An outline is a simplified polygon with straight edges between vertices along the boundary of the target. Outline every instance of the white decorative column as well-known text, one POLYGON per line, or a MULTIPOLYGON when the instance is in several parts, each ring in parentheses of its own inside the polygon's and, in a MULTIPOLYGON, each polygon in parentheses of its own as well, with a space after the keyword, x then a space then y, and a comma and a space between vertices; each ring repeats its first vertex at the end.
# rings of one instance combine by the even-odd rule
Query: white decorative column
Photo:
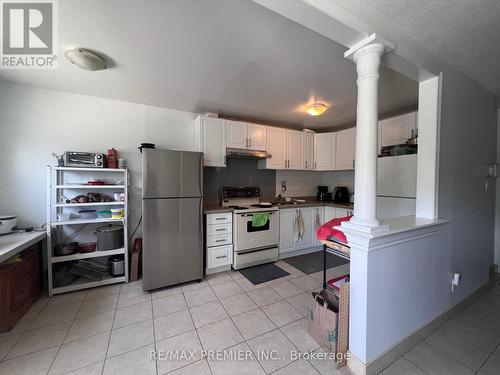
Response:
POLYGON ((358 76, 357 83, 358 88, 357 101, 356 145, 354 201, 354 215, 347 225, 366 232, 373 232, 387 229, 380 226, 377 216, 376 194, 377 186, 377 161, 378 153, 377 149, 378 129, 378 87, 379 71, 381 56, 388 50, 393 48, 390 43, 373 34, 346 52, 344 57, 351 58, 355 62, 358 76))

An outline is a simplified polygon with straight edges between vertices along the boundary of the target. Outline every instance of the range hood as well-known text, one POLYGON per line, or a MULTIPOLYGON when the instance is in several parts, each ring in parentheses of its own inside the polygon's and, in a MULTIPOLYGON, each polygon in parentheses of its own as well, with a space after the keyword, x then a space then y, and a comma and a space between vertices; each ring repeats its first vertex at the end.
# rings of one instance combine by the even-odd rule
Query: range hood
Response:
POLYGON ((273 156, 265 151, 251 150, 245 149, 231 148, 227 148, 226 151, 226 157, 238 158, 253 159, 265 159, 270 158, 273 156))

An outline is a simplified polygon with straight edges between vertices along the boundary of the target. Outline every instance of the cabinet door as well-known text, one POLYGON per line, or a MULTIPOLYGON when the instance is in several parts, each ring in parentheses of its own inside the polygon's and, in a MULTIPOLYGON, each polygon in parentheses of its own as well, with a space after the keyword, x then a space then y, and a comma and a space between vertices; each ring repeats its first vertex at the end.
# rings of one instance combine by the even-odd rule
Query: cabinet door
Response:
POLYGON ((314 135, 314 170, 335 170, 335 151, 336 143, 335 145, 336 133, 320 133, 314 135))
POLYGON ((204 117, 201 119, 202 135, 202 146, 201 151, 204 152, 204 166, 222 167, 226 167, 226 135, 225 120, 216 118, 204 117))
POLYGON ((248 148, 254 150, 259 150, 266 151, 266 141, 267 129, 265 125, 251 124, 249 123, 247 127, 247 135, 249 143, 248 148))
POLYGON ((240 122, 236 121, 226 120, 227 134, 227 148, 248 148, 247 122, 240 122))
POLYGON ((310 248, 314 246, 315 232, 314 220, 315 216, 314 217, 313 211, 315 214, 315 208, 303 208, 300 209, 304 223, 305 230, 303 235, 300 241, 300 248, 310 248))
POLYGON ((314 138, 315 134, 311 132, 304 132, 303 134, 304 150, 304 169, 309 170, 313 170, 314 168, 314 138))
POLYGON ((337 217, 335 207, 327 206, 325 207, 324 220, 325 223, 337 217))
POLYGON ((303 138, 303 132, 297 131, 287 131, 287 169, 303 169, 304 161, 303 138))
POLYGON ((312 216, 313 224, 313 246, 320 246, 321 242, 317 239, 316 230, 317 232, 316 221, 316 215, 319 215, 319 220, 321 225, 325 223, 325 207, 314 207, 313 210, 313 218, 312 216))
POLYGON ((340 170, 350 170, 354 169, 355 160, 355 154, 356 132, 355 128, 351 128, 349 129, 343 130, 336 133, 336 148, 335 169, 340 170))
POLYGON ((267 152, 271 154, 271 158, 259 161, 259 167, 269 169, 285 169, 286 153, 286 132, 284 129, 272 127, 267 127, 267 152))
POLYGON ((293 228, 295 209, 279 209, 280 221, 280 231, 279 254, 284 253, 296 250, 296 245, 294 241, 293 234, 293 228))
POLYGON ((412 112, 410 113, 382 120, 379 122, 380 130, 380 147, 402 144, 406 142, 410 138, 412 134, 412 130, 416 129, 416 112, 412 112))
POLYGON ((336 207, 335 210, 335 217, 338 218, 349 216, 349 214, 350 210, 344 208, 340 208, 336 207))

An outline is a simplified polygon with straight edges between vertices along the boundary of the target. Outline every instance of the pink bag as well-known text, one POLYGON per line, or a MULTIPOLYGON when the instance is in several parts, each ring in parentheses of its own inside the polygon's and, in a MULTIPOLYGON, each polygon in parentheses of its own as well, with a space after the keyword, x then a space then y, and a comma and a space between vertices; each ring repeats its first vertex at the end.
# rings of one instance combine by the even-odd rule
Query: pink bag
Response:
POLYGON ((337 312, 333 311, 327 307, 327 303, 321 295, 315 293, 313 296, 313 302, 311 308, 311 313, 309 327, 309 332, 312 338, 320 345, 324 347, 331 352, 336 353, 337 347, 337 333, 338 311, 338 305, 336 306, 337 312))

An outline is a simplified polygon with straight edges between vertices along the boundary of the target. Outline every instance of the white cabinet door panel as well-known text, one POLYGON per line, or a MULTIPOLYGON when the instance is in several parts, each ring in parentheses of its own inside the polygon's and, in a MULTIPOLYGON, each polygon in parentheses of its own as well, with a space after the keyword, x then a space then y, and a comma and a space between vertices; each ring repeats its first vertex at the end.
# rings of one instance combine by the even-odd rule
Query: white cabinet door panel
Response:
POLYGON ((247 128, 247 123, 229 120, 226 120, 227 132, 227 148, 247 148, 248 141, 247 128))
POLYGON ((355 156, 356 134, 356 128, 352 128, 343 130, 336 133, 336 151, 335 169, 340 170, 350 170, 354 169, 355 163, 355 156))
POLYGON ((336 133, 319 133, 314 135, 314 160, 315 164, 314 169, 317 170, 335 170, 335 161, 336 133))
POLYGON ((293 238, 293 229, 295 209, 280 209, 279 213, 280 217, 280 233, 279 254, 284 253, 296 250, 296 245, 293 238))
POLYGON ((304 163, 303 136, 303 132, 297 131, 287 131, 287 169, 303 169, 304 163))
POLYGON ((249 144, 248 148, 253 150, 257 150, 266 151, 266 143, 267 127, 263 125, 253 124, 249 123, 247 127, 247 135, 249 144))
POLYGON ((384 157, 378 158, 377 185, 377 195, 384 196, 411 198, 416 198, 417 172, 417 154, 412 154, 410 155, 405 155, 384 157))
POLYGON ((304 132, 303 134, 304 150, 304 169, 309 170, 313 170, 314 168, 314 140, 315 134, 311 132, 304 132))
POLYGON ((412 112, 410 113, 386 119, 379 121, 380 133, 380 147, 402 144, 406 142, 411 136, 412 130, 416 129, 416 112, 412 112))
POLYGON ((201 135, 201 144, 200 151, 204 152, 204 166, 222 167, 226 167, 226 135, 225 120, 216 118, 204 117, 200 117, 201 135))
POLYGON ((267 152, 271 154, 271 158, 258 161, 259 168, 274 169, 285 169, 286 155, 286 130, 281 128, 267 127, 267 152))

